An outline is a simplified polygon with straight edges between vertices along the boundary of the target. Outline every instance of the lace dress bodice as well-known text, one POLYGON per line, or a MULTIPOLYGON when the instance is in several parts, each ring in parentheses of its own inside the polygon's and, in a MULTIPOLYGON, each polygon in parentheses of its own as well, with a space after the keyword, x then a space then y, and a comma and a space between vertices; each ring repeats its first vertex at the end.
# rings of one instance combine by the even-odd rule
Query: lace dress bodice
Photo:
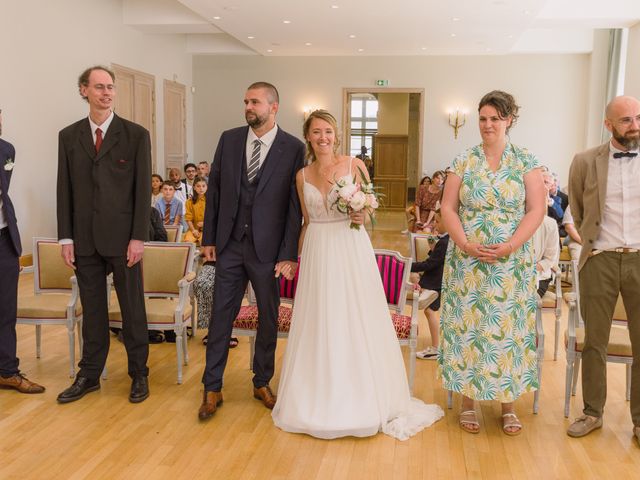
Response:
MULTIPOLYGON (((304 195, 304 200, 310 222, 324 223, 331 222, 335 222, 348 219, 347 215, 340 212, 332 206, 338 196, 338 186, 334 184, 325 198, 316 186, 308 182, 304 178, 304 185, 303 189, 304 195)), ((352 183, 352 175, 345 175, 340 178, 352 183)), ((304 169, 303 171, 303 179, 304 177, 304 169)))

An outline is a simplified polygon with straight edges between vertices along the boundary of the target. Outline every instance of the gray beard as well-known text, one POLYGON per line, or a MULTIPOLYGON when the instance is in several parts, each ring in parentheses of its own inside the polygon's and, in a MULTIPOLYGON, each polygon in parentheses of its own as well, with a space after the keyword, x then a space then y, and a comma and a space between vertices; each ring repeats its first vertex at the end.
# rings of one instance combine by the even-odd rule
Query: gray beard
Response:
POLYGON ((640 144, 640 138, 637 137, 633 138, 628 138, 621 135, 614 131, 612 134, 613 137, 617 142, 628 150, 634 150, 638 148, 640 144))

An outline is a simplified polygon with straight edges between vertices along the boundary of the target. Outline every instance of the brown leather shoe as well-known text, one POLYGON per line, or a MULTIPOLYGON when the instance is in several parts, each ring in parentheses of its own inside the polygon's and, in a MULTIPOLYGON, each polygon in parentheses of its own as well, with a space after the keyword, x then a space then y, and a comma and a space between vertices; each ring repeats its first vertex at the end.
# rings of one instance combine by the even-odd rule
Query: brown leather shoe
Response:
POLYGON ((259 400, 269 409, 273 409, 276 403, 276 397, 273 393, 268 385, 258 388, 254 388, 253 393, 255 398, 259 400))
POLYGON ((215 413, 217 409, 223 402, 223 397, 221 392, 209 391, 204 390, 203 401, 200 407, 198 412, 198 416, 200 420, 205 420, 211 417, 215 413))
POLYGON ((30 381, 22 374, 16 374, 9 377, 0 376, 0 387, 9 388, 15 389, 22 393, 29 394, 37 394, 45 392, 45 387, 30 381))

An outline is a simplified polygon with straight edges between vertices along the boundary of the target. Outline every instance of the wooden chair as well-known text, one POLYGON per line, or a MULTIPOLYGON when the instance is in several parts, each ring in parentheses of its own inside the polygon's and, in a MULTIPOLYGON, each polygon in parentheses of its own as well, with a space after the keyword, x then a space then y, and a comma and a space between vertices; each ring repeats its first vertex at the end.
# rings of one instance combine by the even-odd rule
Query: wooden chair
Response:
MULTIPOLYGON (((82 309, 79 299, 79 291, 76 278, 73 270, 65 265, 61 256, 62 249, 57 239, 36 237, 33 241, 33 271, 34 285, 33 294, 21 291, 18 296, 17 319, 18 324, 36 325, 36 357, 41 358, 41 326, 46 325, 63 325, 67 327, 70 366, 69 373, 72 378, 75 374, 75 334, 76 326, 82 323, 82 309)), ((82 346, 80 328, 78 336, 81 352, 82 346)))
MULTIPOLYGON (((577 264, 577 260, 572 260, 573 280, 573 291, 564 295, 565 300, 569 306, 568 327, 565 333, 565 340, 567 363, 565 381, 565 395, 564 416, 568 418, 570 407, 570 396, 575 396, 580 368, 581 356, 584 347, 585 335, 584 323, 581 317, 579 303, 579 280, 577 264)), ((633 361, 631 342, 629 337, 627 316, 621 297, 619 295, 613 315, 611 330, 606 360, 613 363, 620 363, 626 365, 626 400, 630 401, 631 375, 631 368, 633 361)))
MULTIPOLYGON (((248 336, 250 343, 249 370, 252 368, 255 349, 255 341, 258 325, 258 311, 255 294, 250 284, 248 285, 247 294, 248 305, 242 305, 233 325, 232 336, 248 336)), ((299 266, 292 280, 288 280, 283 276, 279 276, 279 289, 281 304, 279 308, 277 335, 277 338, 287 338, 290 330, 293 304, 297 286, 299 271, 299 266)))
POLYGON ((182 225, 164 225, 165 230, 167 233, 167 242, 181 242, 182 239, 183 227, 182 225))
POLYGON ((416 361, 416 352, 418 332, 418 322, 417 318, 418 306, 418 295, 414 295, 411 304, 411 315, 404 315, 404 310, 407 303, 407 292, 414 287, 409 281, 412 259, 399 254, 395 251, 380 249, 375 250, 376 261, 379 269, 388 306, 391 312, 391 318, 400 346, 409 346, 408 357, 409 370, 408 379, 410 392, 413 392, 416 361))
MULTIPOLYGON (((177 383, 181 385, 183 377, 182 364, 187 365, 189 359, 188 355, 186 327, 191 322, 193 326, 194 312, 194 302, 191 286, 195 278, 195 273, 192 269, 195 250, 195 245, 191 243, 169 242, 149 242, 144 245, 142 265, 144 295, 148 330, 173 330, 176 334, 177 376, 177 383)), ((122 316, 118 301, 112 303, 109 312, 109 323, 111 327, 122 328, 122 316)))

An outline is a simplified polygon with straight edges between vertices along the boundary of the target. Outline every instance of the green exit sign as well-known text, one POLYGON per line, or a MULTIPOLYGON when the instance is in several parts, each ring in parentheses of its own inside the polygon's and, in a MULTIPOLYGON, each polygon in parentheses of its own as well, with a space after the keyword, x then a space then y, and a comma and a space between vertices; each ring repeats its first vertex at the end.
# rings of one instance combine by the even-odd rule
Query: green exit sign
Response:
POLYGON ((384 87, 388 86, 388 80, 376 80, 376 86, 384 87))

